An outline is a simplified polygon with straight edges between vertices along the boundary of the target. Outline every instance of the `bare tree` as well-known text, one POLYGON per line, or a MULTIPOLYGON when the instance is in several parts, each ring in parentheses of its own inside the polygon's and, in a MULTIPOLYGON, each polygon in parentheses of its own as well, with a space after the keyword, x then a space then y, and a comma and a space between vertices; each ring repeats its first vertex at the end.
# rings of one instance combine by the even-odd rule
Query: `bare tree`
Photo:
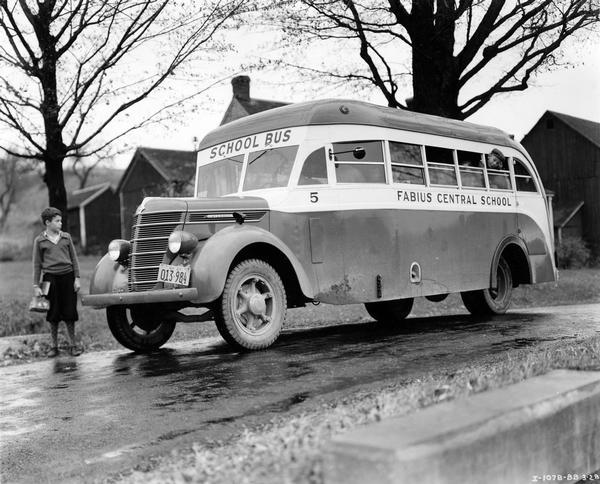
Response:
POLYGON ((78 151, 77 151, 66 159, 68 170, 78 179, 78 188, 82 189, 86 187, 92 173, 100 166, 109 166, 114 157, 123 153, 126 149, 114 149, 110 146, 89 156, 81 156, 78 151))
MULTIPOLYGON (((316 73, 347 81, 357 81, 374 86, 382 92, 389 106, 460 119, 464 119, 476 112, 498 94, 527 89, 532 75, 541 69, 560 66, 561 49, 569 38, 582 39, 599 26, 599 0, 411 0, 342 0, 301 0, 302 9, 294 2, 282 2, 284 12, 279 11, 272 19, 296 34, 294 38, 329 40, 337 42, 353 41, 366 69, 350 71, 331 67, 310 69, 316 73), (399 97, 401 83, 407 70, 412 74, 412 96, 408 101, 399 97), (402 67, 404 58, 410 59, 408 69, 402 67)), ((307 65, 294 66, 307 69, 307 65)))
MULTIPOLYGON (((64 181, 63 162, 70 154, 85 157, 98 152, 131 131, 160 118, 161 108, 136 117, 133 107, 137 108, 152 96, 159 97, 159 90, 178 68, 204 49, 215 46, 212 41, 216 32, 240 7, 242 0, 211 0, 204 2, 178 2, 160 0, 0 0, 0 126, 17 133, 24 144, 24 150, 16 150, 6 146, 0 148, 10 155, 43 162, 50 204, 66 212, 67 199, 64 181)), ((151 106, 156 106, 160 102, 153 98, 151 106)))
POLYGON ((31 163, 11 155, 0 156, 0 231, 4 230, 8 218, 16 198, 20 177, 25 173, 31 170, 31 163))

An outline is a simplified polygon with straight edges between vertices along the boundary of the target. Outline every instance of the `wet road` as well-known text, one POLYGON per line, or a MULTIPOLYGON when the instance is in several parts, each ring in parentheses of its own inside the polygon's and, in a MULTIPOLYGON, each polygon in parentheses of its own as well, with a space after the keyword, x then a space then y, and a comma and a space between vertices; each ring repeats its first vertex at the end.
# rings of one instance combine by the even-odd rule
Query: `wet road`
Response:
POLYGON ((541 342, 589 336, 600 332, 600 304, 513 311, 506 315, 487 320, 477 320, 464 315, 429 318, 409 318, 402 326, 388 329, 368 323, 285 332, 274 347, 264 352, 245 354, 234 353, 220 340, 173 344, 152 355, 135 355, 124 350, 85 354, 78 358, 68 357, 0 369, 0 422, 1 482, 88 482, 132 467, 150 457, 194 441, 200 442, 226 438, 242 426, 262 423, 303 403, 355 391, 359 386, 392 379, 408 381, 436 370, 477 363, 488 355, 519 347, 531 347, 541 342))

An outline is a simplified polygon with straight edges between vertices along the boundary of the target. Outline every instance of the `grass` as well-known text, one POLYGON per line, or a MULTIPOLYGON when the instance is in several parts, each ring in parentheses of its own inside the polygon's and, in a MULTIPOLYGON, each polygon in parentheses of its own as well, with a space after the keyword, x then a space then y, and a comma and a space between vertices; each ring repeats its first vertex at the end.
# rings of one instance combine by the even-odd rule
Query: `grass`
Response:
POLYGON ((442 371, 408 383, 391 383, 382 388, 362 391, 329 403, 315 404, 298 414, 279 418, 260 428, 244 429, 227 441, 210 445, 195 444, 190 448, 178 451, 158 461, 153 469, 145 472, 137 471, 115 478, 120 482, 139 484, 168 483, 274 483, 324 483, 322 453, 332 438, 359 426, 379 421, 386 418, 407 415, 434 404, 447 400, 464 398, 472 394, 508 385, 559 368, 586 370, 600 370, 600 336, 589 339, 566 343, 553 342, 528 350, 514 350, 501 355, 489 356, 485 362, 472 366, 466 366, 448 372, 442 371))
MULTIPOLYGON (((3 310, 0 314, 0 337, 20 335, 42 335, 28 338, 27 346, 21 346, 19 351, 1 355, 7 363, 16 360, 24 360, 45 355, 49 329, 44 315, 30 313, 27 308, 32 292, 31 261, 20 261, 0 262, 0 304, 3 310)), ((600 302, 600 269, 562 270, 559 282, 519 287, 514 292, 513 307, 529 307, 600 302)), ((284 328, 309 327, 333 321, 344 323, 371 320, 362 305, 335 306, 327 305, 314 306, 310 304, 304 308, 289 310, 284 328)), ((77 336, 81 345, 88 351, 120 348, 108 329, 104 310, 97 310, 79 305, 79 321, 76 326, 77 336)), ((418 298, 411 314, 419 317, 466 312, 459 295, 453 294, 440 303, 432 303, 423 298, 418 298)), ((192 324, 178 324, 172 339, 174 341, 204 337, 219 336, 213 322, 192 324)), ((91 275, 99 257, 87 256, 80 259, 83 292, 87 292, 91 275)), ((66 345, 65 327, 61 325, 60 344, 66 345)))

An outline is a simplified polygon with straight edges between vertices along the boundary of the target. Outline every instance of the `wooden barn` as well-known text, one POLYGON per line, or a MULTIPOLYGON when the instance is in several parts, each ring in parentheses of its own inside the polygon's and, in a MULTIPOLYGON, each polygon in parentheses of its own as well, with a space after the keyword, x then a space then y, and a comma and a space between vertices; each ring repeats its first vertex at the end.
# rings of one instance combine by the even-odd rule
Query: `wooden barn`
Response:
POLYGON ((73 191, 68 196, 68 208, 69 230, 74 242, 83 253, 98 252, 105 251, 110 241, 120 236, 120 222, 119 199, 109 182, 73 191))
POLYGON ((557 243, 565 236, 580 236, 585 240, 596 255, 600 255, 600 123, 579 118, 547 110, 521 142, 531 155, 537 167, 546 188, 554 191, 554 223, 557 243))
POLYGON ((120 218, 121 222, 120 233, 122 238, 129 239, 131 234, 131 227, 133 220, 133 216, 138 205, 148 196, 192 196, 194 187, 195 176, 196 153, 192 151, 173 150, 139 147, 135 152, 117 187, 117 192, 120 204, 120 218))

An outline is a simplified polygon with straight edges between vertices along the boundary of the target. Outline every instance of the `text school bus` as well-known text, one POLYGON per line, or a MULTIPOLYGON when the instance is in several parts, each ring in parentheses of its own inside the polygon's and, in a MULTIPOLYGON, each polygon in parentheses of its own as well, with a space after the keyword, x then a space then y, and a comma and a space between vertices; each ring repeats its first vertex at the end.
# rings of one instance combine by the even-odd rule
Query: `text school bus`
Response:
POLYGON ((116 339, 126 347, 139 352, 158 348, 169 339, 177 322, 214 320, 222 337, 237 348, 264 349, 278 339, 287 309, 315 302, 335 304, 364 303, 369 314, 379 322, 396 322, 409 315, 415 296, 440 301, 449 293, 460 292, 466 308, 473 314, 498 314, 507 311, 514 286, 555 280, 550 211, 538 173, 526 151, 505 133, 497 129, 353 101, 328 100, 296 104, 253 115, 218 128, 203 138, 198 155, 195 198, 146 198, 135 213, 132 241, 115 240, 97 267, 82 304, 107 308, 108 325, 116 339), (204 307, 211 311, 186 310, 204 307))

